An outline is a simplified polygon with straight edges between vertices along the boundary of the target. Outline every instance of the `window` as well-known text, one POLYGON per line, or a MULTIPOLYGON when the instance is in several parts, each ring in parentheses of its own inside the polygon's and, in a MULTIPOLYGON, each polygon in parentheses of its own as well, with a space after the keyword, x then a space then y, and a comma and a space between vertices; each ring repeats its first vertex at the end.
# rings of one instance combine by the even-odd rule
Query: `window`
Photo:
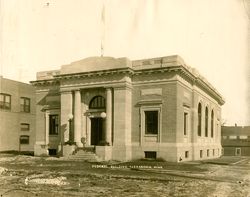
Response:
POLYGON ((212 109, 211 116, 211 136, 213 139, 214 133, 214 113, 212 109))
POLYGON ((201 126, 202 122, 202 108, 201 103, 199 103, 198 108, 198 136, 201 136, 201 130, 202 124, 201 126))
POLYGON ((184 135, 187 135, 188 119, 188 113, 186 112, 184 112, 184 135))
POLYGON ((227 136, 222 136, 222 137, 224 140, 228 138, 227 136))
POLYGON ((206 106, 205 113, 205 137, 208 137, 208 109, 206 106))
POLYGON ((25 112, 29 113, 30 111, 30 99, 29 98, 21 97, 20 102, 20 110, 21 112, 25 112))
POLYGON ((210 153, 209 149, 207 149, 207 157, 209 157, 210 153))
POLYGON ((105 99, 101 96, 95 96, 90 102, 89 108, 92 109, 101 109, 105 108, 105 99))
POLYGON ((157 155, 156 157, 156 152, 152 151, 146 151, 144 152, 145 154, 145 158, 152 159, 156 159, 157 155))
POLYGON ((29 136, 25 135, 21 135, 20 138, 20 144, 29 144, 29 136))
POLYGON ((21 123, 21 131, 29 131, 30 129, 30 125, 26 123, 21 123))
POLYGON ((158 111, 145 111, 145 134, 158 134, 158 111))
POLYGON ((10 110, 11 108, 11 96, 7 94, 0 93, 0 109, 5 109, 10 110))
POLYGON ((215 156, 215 149, 213 149, 213 156, 215 156))
POLYGON ((203 152, 204 151, 200 150, 200 158, 204 157, 203 156, 203 152))
POLYGON ((237 136, 232 136, 234 135, 230 136, 229 135, 229 139, 237 139, 237 136))
POLYGON ((189 156, 189 151, 185 151, 185 158, 188 158, 189 156))
POLYGON ((49 115, 49 134, 52 135, 58 135, 59 125, 59 116, 57 115, 49 115))

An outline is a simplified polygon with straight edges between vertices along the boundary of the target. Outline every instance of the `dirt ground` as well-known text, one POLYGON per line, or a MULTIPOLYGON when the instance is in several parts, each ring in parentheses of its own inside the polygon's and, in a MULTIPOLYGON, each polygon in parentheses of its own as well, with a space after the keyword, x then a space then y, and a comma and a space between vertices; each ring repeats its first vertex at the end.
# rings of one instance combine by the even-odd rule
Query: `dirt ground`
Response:
POLYGON ((0 196, 22 197, 29 196, 126 196, 148 196, 193 197, 197 196, 202 197, 250 197, 250 158, 245 157, 223 157, 219 159, 200 162, 189 162, 176 164, 176 163, 153 161, 139 161, 123 163, 114 162, 102 163, 91 163, 80 161, 68 161, 56 158, 46 158, 27 156, 0 154, 0 196))

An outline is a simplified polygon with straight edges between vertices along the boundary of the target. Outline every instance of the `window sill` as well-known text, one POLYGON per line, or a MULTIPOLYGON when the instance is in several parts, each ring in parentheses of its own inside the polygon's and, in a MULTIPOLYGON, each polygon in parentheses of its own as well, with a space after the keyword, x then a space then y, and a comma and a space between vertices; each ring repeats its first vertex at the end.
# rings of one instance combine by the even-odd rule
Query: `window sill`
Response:
POLYGON ((145 134, 144 137, 157 137, 159 135, 157 134, 145 134))

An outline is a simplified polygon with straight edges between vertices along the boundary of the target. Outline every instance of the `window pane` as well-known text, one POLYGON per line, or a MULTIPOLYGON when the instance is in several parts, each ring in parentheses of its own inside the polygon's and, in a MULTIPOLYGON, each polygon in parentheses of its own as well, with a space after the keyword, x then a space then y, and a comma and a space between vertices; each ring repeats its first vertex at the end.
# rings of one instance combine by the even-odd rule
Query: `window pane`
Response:
POLYGON ((10 103, 10 96, 6 95, 5 98, 5 102, 10 103))
POLYGON ((21 105, 24 105, 24 98, 21 98, 20 101, 21 105))
POLYGON ((145 111, 145 133, 148 134, 158 134, 158 111, 145 111))
POLYGON ((188 113, 184 112, 184 135, 187 135, 187 125, 188 117, 188 113))
POLYGON ((201 136, 201 128, 202 114, 201 116, 202 108, 201 103, 199 103, 198 108, 198 136, 201 136))
POLYGON ((49 118, 49 134, 52 135, 57 135, 58 133, 58 121, 59 123, 58 118, 60 116, 56 115, 50 115, 49 118))
POLYGON ((96 109, 105 108, 105 99, 101 96, 97 96, 93 98, 90 102, 90 109, 96 109))
POLYGON ((30 99, 25 99, 25 103, 26 105, 30 105, 30 99))
POLYGON ((20 111, 23 112, 30 112, 30 99, 28 98, 21 98, 20 101, 20 111))

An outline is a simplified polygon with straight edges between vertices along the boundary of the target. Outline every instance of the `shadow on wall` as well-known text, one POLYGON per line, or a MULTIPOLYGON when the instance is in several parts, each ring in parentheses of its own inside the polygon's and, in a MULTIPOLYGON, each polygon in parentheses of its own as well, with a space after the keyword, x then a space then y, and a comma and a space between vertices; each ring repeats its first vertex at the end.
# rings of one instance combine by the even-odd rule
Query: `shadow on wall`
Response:
POLYGON ((49 91, 41 100, 37 102, 37 105, 43 105, 41 106, 52 105, 52 106, 55 105, 60 106, 60 95, 58 91, 59 90, 49 90, 49 91), (59 98, 56 98, 57 97, 59 98))

